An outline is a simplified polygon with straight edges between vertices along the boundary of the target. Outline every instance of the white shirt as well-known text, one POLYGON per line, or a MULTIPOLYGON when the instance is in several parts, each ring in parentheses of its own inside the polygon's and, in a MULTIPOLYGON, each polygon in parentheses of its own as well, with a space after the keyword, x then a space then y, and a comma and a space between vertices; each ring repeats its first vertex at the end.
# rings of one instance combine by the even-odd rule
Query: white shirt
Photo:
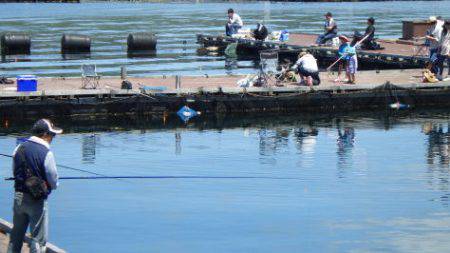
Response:
POLYGON ((243 26, 243 22, 241 18, 238 14, 234 13, 232 17, 233 18, 229 18, 229 22, 232 24, 236 24, 242 27, 243 26))
POLYGON ((450 54, 450 30, 445 36, 441 36, 439 43, 440 49, 440 54, 443 55, 449 56, 450 54))
MULTIPOLYGON (((53 190, 57 188, 58 186, 58 174, 55 159, 53 153, 49 150, 45 158, 44 164, 46 175, 47 181, 53 190)), ((27 140, 44 146, 50 150, 50 146, 48 142, 38 137, 34 136, 32 136, 27 140)), ((15 149, 13 153, 13 157, 15 155, 20 145, 15 148, 15 149)), ((14 163, 13 165, 13 171, 14 169, 14 163)))
POLYGON ((304 56, 297 60, 296 64, 292 67, 295 69, 299 67, 300 66, 304 69, 309 72, 316 72, 318 71, 318 67, 317 62, 313 55, 309 54, 304 55, 304 56))
POLYGON ((444 22, 440 20, 437 20, 436 24, 430 35, 437 39, 435 40, 437 41, 431 40, 430 43, 430 48, 433 49, 437 48, 439 46, 439 42, 441 39, 442 32, 443 28, 444 22))

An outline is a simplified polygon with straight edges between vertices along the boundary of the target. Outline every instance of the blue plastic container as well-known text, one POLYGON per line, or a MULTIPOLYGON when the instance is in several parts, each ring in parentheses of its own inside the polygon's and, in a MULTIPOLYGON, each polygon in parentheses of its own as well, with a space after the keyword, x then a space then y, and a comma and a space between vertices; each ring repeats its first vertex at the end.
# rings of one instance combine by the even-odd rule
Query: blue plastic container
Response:
POLYGON ((17 76, 17 91, 20 92, 28 92, 37 91, 37 77, 33 75, 19 75, 21 76, 17 76))
POLYGON ((280 35, 280 40, 281 42, 285 42, 289 40, 289 34, 288 30, 283 30, 280 35))

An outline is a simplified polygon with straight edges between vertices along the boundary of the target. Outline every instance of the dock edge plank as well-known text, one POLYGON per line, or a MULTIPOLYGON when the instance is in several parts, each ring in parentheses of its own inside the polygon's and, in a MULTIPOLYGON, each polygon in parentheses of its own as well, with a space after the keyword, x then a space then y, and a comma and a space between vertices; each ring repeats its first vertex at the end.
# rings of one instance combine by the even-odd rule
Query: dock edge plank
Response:
MULTIPOLYGON (((5 234, 9 234, 12 230, 12 224, 2 219, 0 219, 0 232, 5 234)), ((67 252, 50 243, 47 243, 47 253, 65 253, 67 252)), ((31 239, 29 235, 27 234, 25 238, 25 242, 29 243, 31 239)))

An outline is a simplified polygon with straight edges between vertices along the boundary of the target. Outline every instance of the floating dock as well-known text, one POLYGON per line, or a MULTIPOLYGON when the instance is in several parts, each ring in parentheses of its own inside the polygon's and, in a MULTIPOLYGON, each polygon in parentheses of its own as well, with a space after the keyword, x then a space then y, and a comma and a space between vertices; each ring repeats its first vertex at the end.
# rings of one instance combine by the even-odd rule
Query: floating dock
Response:
POLYGON ((81 78, 42 78, 38 80, 38 92, 15 92, 15 85, 0 85, 0 114, 4 124, 9 119, 21 119, 41 117, 80 117, 91 118, 97 116, 132 115, 152 115, 165 116, 176 113, 182 106, 186 105, 204 114, 266 112, 339 112, 372 109, 385 110, 393 103, 407 104, 412 108, 420 107, 427 108, 441 108, 450 106, 450 80, 432 84, 422 83, 420 70, 384 70, 380 71, 362 71, 357 74, 357 85, 333 84, 334 76, 321 73, 322 85, 309 87, 287 82, 281 87, 276 86, 240 88, 236 84, 243 76, 152 77, 127 79, 134 85, 132 90, 119 89, 122 81, 119 77, 103 77, 100 81, 100 88, 93 90, 80 89, 81 78))
MULTIPOLYGON (((211 53, 216 53, 223 54, 227 46, 232 43, 238 43, 236 49, 238 56, 245 57, 253 57, 259 59, 259 52, 263 50, 279 50, 279 59, 288 59, 292 62, 296 61, 299 53, 306 50, 312 53, 318 59, 321 66, 325 67, 336 60, 337 49, 330 46, 312 46, 315 42, 317 35, 311 34, 290 34, 289 41, 285 42, 256 41, 251 39, 243 39, 233 38, 221 35, 215 36, 199 34, 197 37, 197 41, 202 47, 199 51, 206 54, 211 53)), ((360 68, 368 70, 379 69, 396 69, 423 68, 427 60, 428 51, 419 44, 409 41, 394 39, 380 39, 376 41, 385 49, 377 50, 358 50, 358 57, 360 68)))
MULTIPOLYGON (((9 237, 7 234, 11 233, 12 228, 12 224, 2 219, 0 219, 0 252, 7 252, 7 249, 9 241, 9 237)), ((54 244, 47 243, 47 253, 65 253, 65 251, 53 245, 54 244)), ((22 250, 23 253, 28 253, 29 249, 27 244, 24 244, 24 246, 22 250)), ((29 235, 27 235, 25 239, 25 243, 29 243, 30 239, 29 235)))

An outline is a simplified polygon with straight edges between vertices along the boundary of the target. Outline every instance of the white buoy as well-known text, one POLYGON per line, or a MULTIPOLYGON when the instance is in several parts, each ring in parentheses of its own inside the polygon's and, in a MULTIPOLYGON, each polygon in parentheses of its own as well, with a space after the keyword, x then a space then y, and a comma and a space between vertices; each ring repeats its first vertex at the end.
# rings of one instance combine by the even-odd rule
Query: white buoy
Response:
POLYGON ((396 102, 398 103, 394 103, 390 104, 390 108, 393 109, 401 110, 399 109, 405 109, 409 108, 409 105, 405 104, 401 104, 400 102, 396 102))

